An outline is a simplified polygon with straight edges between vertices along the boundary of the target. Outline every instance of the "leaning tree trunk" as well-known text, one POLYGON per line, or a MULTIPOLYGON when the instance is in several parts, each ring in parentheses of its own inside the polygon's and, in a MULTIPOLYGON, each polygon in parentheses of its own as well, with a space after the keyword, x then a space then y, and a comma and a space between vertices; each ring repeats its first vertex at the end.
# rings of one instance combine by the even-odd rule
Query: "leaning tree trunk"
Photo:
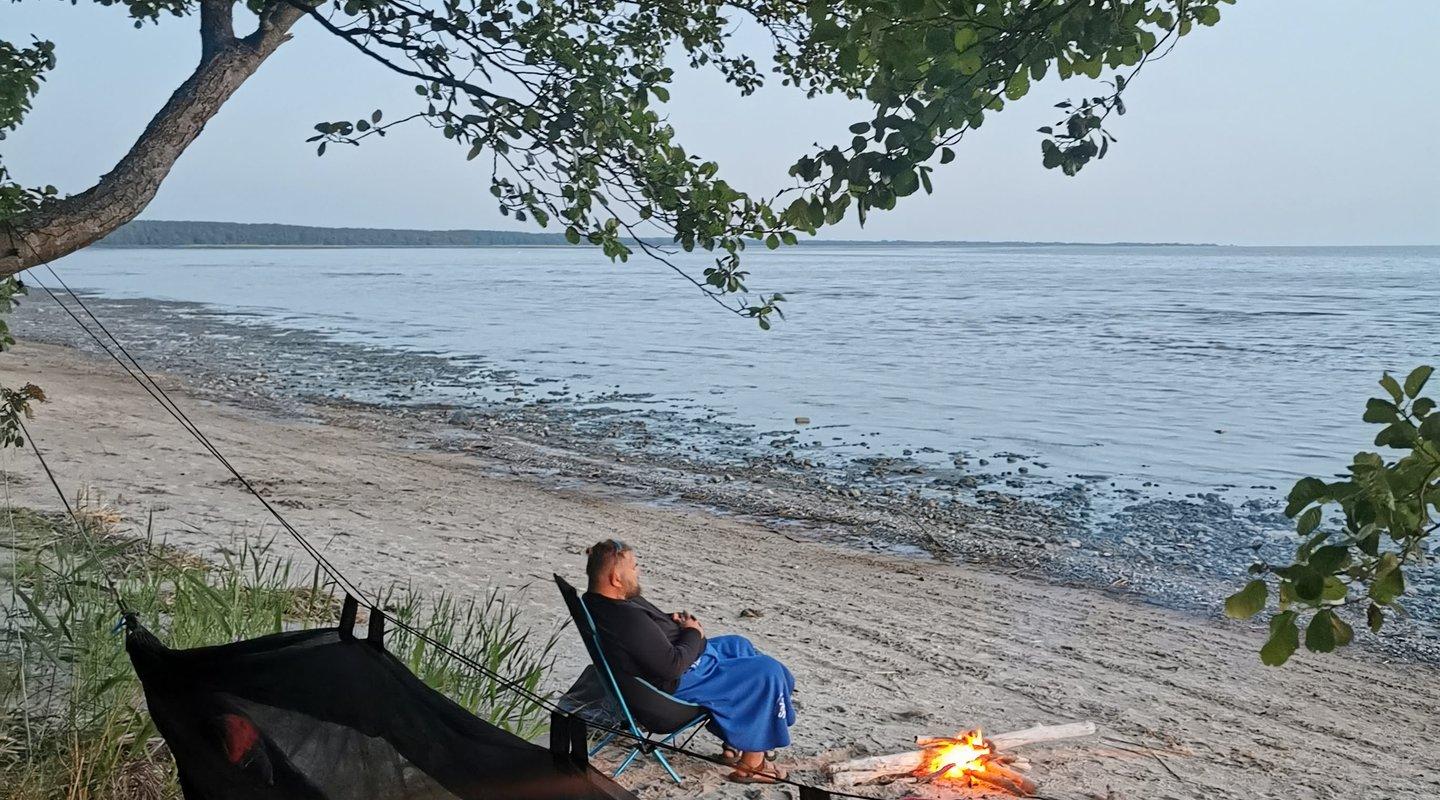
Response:
POLYGON ((234 37, 231 13, 234 0, 201 0, 202 59, 193 73, 173 94, 118 164, 91 188, 73 196, 46 202, 37 209, 0 222, 0 279, 66 255, 94 243, 137 216, 153 198, 175 162, 227 100, 289 36, 288 31, 304 11, 300 6, 280 3, 264 14, 256 32, 243 38, 234 37))

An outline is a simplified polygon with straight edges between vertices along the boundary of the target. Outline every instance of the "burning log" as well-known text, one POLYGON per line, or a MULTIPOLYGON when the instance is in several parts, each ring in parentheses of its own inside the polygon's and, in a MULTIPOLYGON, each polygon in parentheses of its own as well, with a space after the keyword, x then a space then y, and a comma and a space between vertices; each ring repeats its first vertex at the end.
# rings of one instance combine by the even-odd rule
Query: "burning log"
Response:
POLYGON ((980 769, 967 771, 967 775, 972 781, 984 784, 1023 797, 1034 795, 1038 789, 1038 785, 1025 775, 1012 769, 996 760, 990 760, 983 763, 980 769))
POLYGON ((948 737, 916 737, 923 750, 857 759, 832 765, 826 770, 833 781, 850 785, 906 778, 935 783, 957 782, 966 785, 981 784, 1020 796, 1033 795, 1038 786, 1022 772, 1030 767, 1029 761, 999 751, 1025 745, 1093 734, 1097 731, 1093 721, 1061 725, 1041 726, 986 738, 978 729, 948 737))

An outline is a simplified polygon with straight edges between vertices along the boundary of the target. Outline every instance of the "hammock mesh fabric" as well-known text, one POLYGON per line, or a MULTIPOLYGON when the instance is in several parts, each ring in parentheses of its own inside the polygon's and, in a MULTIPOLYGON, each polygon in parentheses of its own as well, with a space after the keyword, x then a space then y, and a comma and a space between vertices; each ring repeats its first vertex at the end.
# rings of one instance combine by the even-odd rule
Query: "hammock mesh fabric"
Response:
POLYGON ((144 689, 149 711, 173 754, 186 800, 318 800, 635 800, 634 796, 574 757, 561 757, 481 720, 420 681, 379 644, 379 638, 357 639, 340 628, 287 632, 227 645, 172 651, 133 620, 126 647, 144 689))

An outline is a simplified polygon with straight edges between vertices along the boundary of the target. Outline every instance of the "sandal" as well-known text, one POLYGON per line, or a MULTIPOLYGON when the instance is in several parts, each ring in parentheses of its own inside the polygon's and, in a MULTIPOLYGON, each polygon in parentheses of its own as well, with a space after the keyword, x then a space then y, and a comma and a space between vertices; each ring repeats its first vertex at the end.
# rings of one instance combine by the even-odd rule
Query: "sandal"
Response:
POLYGON ((741 752, 727 745, 722 748, 721 761, 727 765, 733 766, 739 763, 741 756, 741 752))
POLYGON ((741 766, 727 776, 727 780, 738 783, 747 784, 773 784, 788 777, 788 773, 776 763, 770 760, 763 760, 761 766, 754 769, 741 766))

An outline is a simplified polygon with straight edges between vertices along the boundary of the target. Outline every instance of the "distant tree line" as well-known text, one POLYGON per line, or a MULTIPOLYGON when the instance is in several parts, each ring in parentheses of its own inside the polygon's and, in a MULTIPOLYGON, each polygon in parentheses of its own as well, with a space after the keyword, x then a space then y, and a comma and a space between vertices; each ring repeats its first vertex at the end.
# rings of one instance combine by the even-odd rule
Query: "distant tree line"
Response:
POLYGON ((565 243, 563 235, 489 230, 425 230, 315 227, 294 225, 191 221, 144 221, 131 221, 99 242, 95 246, 138 247, 220 246, 337 246, 360 247, 458 247, 536 245, 557 245, 565 243))
MULTIPOLYGON (((99 242, 95 246, 132 247, 243 246, 300 247, 456 247, 561 245, 567 243, 563 235, 490 230, 444 230, 339 228, 270 224, 182 221, 132 221, 99 242)), ((866 240, 806 240, 805 246, 832 247, 875 247, 882 248, 938 246, 1007 247, 1091 246, 1096 247, 1215 247, 1215 244, 1133 242, 1079 243, 1058 241, 866 240)))

